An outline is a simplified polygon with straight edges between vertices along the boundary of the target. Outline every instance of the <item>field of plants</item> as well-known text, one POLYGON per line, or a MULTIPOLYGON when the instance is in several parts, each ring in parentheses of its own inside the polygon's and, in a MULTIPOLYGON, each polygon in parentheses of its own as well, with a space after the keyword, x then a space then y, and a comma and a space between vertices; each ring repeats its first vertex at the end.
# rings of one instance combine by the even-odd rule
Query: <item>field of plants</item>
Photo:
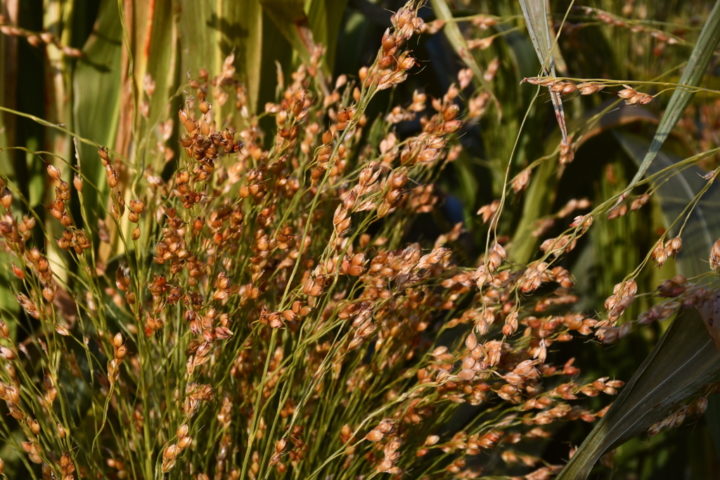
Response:
POLYGON ((707 0, 213 0, 0 0, 0 479, 378 479, 639 480, 720 478, 720 4, 707 0))

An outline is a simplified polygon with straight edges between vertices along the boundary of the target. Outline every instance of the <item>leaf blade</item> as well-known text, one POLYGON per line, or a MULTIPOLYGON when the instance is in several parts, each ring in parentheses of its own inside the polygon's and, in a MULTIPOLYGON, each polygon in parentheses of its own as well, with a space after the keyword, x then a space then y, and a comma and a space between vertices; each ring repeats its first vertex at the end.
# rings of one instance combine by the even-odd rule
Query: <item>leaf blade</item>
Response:
POLYGON ((687 309, 678 316, 653 351, 645 360, 621 392, 606 414, 596 425, 558 476, 557 480, 578 480, 587 478, 596 462, 604 452, 643 430, 666 415, 670 409, 708 383, 720 378, 720 354, 707 334, 697 311, 687 309), (685 359, 680 365, 676 361, 677 357, 685 359))
MULTIPOLYGON (((432 7, 438 19, 444 20, 445 24, 443 28, 443 32, 457 54, 473 73, 474 77, 484 89, 490 93, 495 104, 499 104, 488 81, 484 79, 482 71, 472 55, 465 39, 457 24, 447 3, 446 0, 431 0, 432 7)), ((498 116, 501 115, 500 109, 498 109, 498 116)))
MULTIPOLYGON (((520 0, 520 3, 528 32, 538 57, 543 75, 549 75, 554 77, 556 74, 556 65, 554 51, 554 40, 548 20, 548 5, 547 0, 520 0)), ((568 139, 567 130, 563 106, 561 97, 559 93, 553 91, 548 88, 556 117, 562 136, 562 140, 563 144, 568 144, 568 139)))
MULTIPOLYGON (((707 68, 720 39, 720 1, 716 1, 710 14, 691 53, 690 57, 679 82, 680 85, 689 87, 697 86, 707 68)), ((673 94, 653 138, 650 146, 629 186, 628 190, 635 186, 643 177, 658 154, 662 146, 692 97, 692 93, 688 88, 676 88, 673 94)))
MULTIPOLYGON (((697 254, 709 252, 712 245, 720 235, 720 218, 712 213, 720 210, 720 186, 713 184, 707 190, 689 215, 687 226, 682 233, 683 248, 677 256, 680 272, 687 276, 698 275, 707 272, 707 266, 697 254)), ((654 183, 658 189, 657 193, 668 227, 682 212, 685 206, 692 201, 707 183, 702 177, 707 173, 698 167, 691 165, 678 172, 663 176, 654 183)), ((638 137, 633 135, 615 132, 615 135, 621 146, 636 163, 640 163, 644 152, 647 151, 647 143, 638 137)), ((681 159, 659 150, 655 162, 649 166, 649 173, 655 174, 678 163, 681 159)))

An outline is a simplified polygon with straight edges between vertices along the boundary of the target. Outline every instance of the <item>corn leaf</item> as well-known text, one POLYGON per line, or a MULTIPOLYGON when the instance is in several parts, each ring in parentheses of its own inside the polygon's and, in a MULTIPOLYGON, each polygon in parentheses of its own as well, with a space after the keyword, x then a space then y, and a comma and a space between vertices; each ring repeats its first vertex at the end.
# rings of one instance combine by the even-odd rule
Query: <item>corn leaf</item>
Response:
MULTIPOLYGON (((520 0, 520 3, 526 23, 527 29, 540 63, 542 72, 545 75, 556 76, 556 66, 555 57, 553 53, 554 37, 550 28, 548 21, 549 6, 547 0, 520 0)), ((557 121, 561 131, 563 142, 567 143, 567 131, 564 112, 560 94, 549 89, 550 95, 557 121)))
POLYGON ((431 0, 431 4, 434 12, 437 18, 445 21, 443 32, 456 53, 473 73, 475 80, 487 91, 493 95, 493 100, 497 105, 497 100, 494 95, 490 84, 485 80, 481 69, 473 56, 463 35, 454 18, 446 0, 431 0))
MULTIPOLYGON (((257 0, 221 1, 213 2, 183 2, 179 20, 179 35, 181 47, 181 74, 183 80, 196 76, 201 68, 206 69, 212 76, 220 72, 225 58, 231 54, 235 55, 234 65, 242 75, 247 91, 251 108, 256 108, 261 82, 261 63, 263 52, 263 27, 261 3, 257 0)), ((215 109, 219 120, 222 109, 215 109)))
POLYGON ((337 40, 339 34, 346 8, 347 0, 309 0, 306 4, 306 10, 310 27, 313 33, 314 40, 317 44, 324 45, 326 49, 325 58, 325 63, 329 74, 332 70, 336 54, 337 40))
MULTIPOLYGON (((320 8, 324 13, 324 8, 317 4, 322 3, 316 0, 307 4, 302 0, 261 0, 264 12, 272 22, 275 28, 287 41, 303 62, 309 63, 312 52, 318 41, 316 37, 324 35, 324 23, 317 12, 320 8), (307 13, 311 8, 315 11, 312 25, 307 13), (312 29, 313 25, 320 28, 320 35, 316 35, 316 31, 312 29)), ((321 88, 326 85, 325 78, 330 72, 326 62, 322 71, 316 72, 321 88)), ((278 51, 278 56, 269 51, 266 58, 278 57, 282 52, 278 51)))
POLYGON ((708 425, 709 432, 713 440, 716 458, 720 456, 720 395, 714 394, 709 397, 708 406, 705 417, 708 425))
POLYGON ((581 480, 587 478, 593 466, 603 453, 644 430, 649 426, 665 417, 671 409, 709 383, 720 379, 720 354, 703 326, 703 321, 697 311, 689 309, 680 313, 653 351, 645 360, 621 392, 606 414, 596 425, 557 478, 559 480, 581 480))
MULTIPOLYGON (((11 108, 16 108, 17 95, 18 61, 17 46, 19 39, 15 37, 0 34, 0 54, 3 58, 0 62, 0 105, 11 108)), ((3 149, 11 144, 14 140, 16 125, 16 118, 8 112, 3 112, 0 116, 0 175, 9 176, 15 173, 12 164, 12 153, 3 149)), ((3 5, 3 13, 9 16, 11 20, 15 20, 9 13, 18 11, 17 0, 10 0, 3 5)))
MULTIPOLYGON (((92 33, 83 48, 83 57, 76 66, 73 77, 73 116, 76 134, 102 145, 114 146, 120 110, 120 70, 122 50, 122 31, 117 3, 111 0, 107 0, 101 3, 99 14, 92 33)), ((82 175, 98 187, 98 191, 88 188, 83 190, 84 201, 90 208, 84 213, 88 224, 94 228, 98 218, 97 208, 104 203, 107 193, 104 171, 95 148, 84 144, 79 144, 77 155, 82 175)))
POLYGON ((527 30, 537 55, 544 75, 555 75, 555 64, 552 52, 553 39, 547 19, 548 15, 548 5, 546 0, 521 0, 520 3, 526 23, 527 30))
POLYGON ((264 13, 270 18, 280 34, 283 35, 293 48, 304 60, 309 59, 311 46, 314 42, 312 36, 305 11, 303 0, 260 0, 264 13))
MULTIPOLYGON (((693 395, 706 385, 720 378, 720 354, 706 328, 707 324, 720 320, 703 318, 694 310, 685 310, 677 317, 663 337, 633 376, 606 414, 598 423, 560 474, 559 479, 573 480, 586 478, 601 455, 635 435, 646 431, 649 426, 667 416, 673 408, 693 395)), ((682 233, 683 248, 678 257, 678 269, 686 275, 696 275, 707 271, 705 257, 715 239, 720 236, 720 218, 715 214, 720 206, 720 187, 712 185, 703 195, 689 215, 688 223, 682 233)), ((705 172, 694 165, 681 171, 661 174, 657 180, 658 196, 668 227, 708 183, 701 177, 705 172)), ((640 163, 648 147, 646 141, 631 135, 616 133, 616 137, 626 152, 636 163, 640 163)), ((663 152, 658 152, 648 171, 653 174, 676 164, 681 160, 663 152)))
POLYGON ((134 161, 136 168, 142 169, 149 165, 156 171, 162 167, 163 156, 152 153, 158 136, 157 131, 158 124, 162 119, 171 118, 171 100, 178 86, 177 65, 179 61, 178 56, 177 20, 170 2, 154 1, 152 2, 133 2, 133 19, 132 44, 134 62, 133 79, 138 96, 136 108, 146 104, 146 113, 139 116, 136 132, 142 135, 135 144, 139 145, 134 161), (147 92, 146 83, 152 83, 153 88, 151 92, 147 92))
MULTIPOLYGON (((644 429, 667 414, 668 410, 696 392, 709 382, 717 378, 720 371, 720 355, 701 321, 695 321, 700 325, 688 325, 687 315, 699 316, 687 313, 678 317, 653 351, 633 376, 606 415, 596 426, 557 478, 571 480, 586 478, 595 463, 604 452, 644 429)), ((680 85, 693 86, 698 84, 720 39, 720 2, 716 2, 694 48, 680 81, 680 85)), ((631 188, 646 174, 691 97, 691 91, 686 88, 678 88, 674 92, 666 111, 630 185, 631 188)), ((701 213, 700 225, 690 225, 689 233, 695 230, 702 232, 691 235, 692 240, 704 238, 703 232, 709 232, 701 213)), ((687 200, 689 184, 676 178, 677 185, 673 193, 684 192, 687 200)), ((683 269, 692 271, 701 268, 690 258, 683 262, 683 269)), ((697 254, 708 251, 685 249, 691 253, 697 254)), ((669 204, 665 200, 668 209, 676 209, 669 204)), ((663 195, 669 199, 674 195, 663 195)))
MULTIPOLYGON (((707 272, 706 256, 715 240, 720 238, 720 217, 716 214, 720 209, 720 185, 714 184, 709 187, 689 214, 687 224, 682 233, 683 247, 677 257, 679 272, 688 277, 707 272)), ((668 227, 677 218, 681 216, 684 209, 708 183, 702 176, 708 173, 695 165, 690 165, 681 171, 664 174, 654 183, 658 188, 657 194, 668 227)), ((648 142, 637 136, 615 132, 615 136, 630 158, 637 163, 641 163, 644 153, 648 148, 648 142)), ((660 151, 648 171, 652 175, 678 163, 681 159, 667 153, 660 151)), ((679 222, 671 234, 677 234, 679 222)))
MULTIPOLYGON (((714 182, 704 194, 691 213, 688 223, 682 234, 683 247, 678 256, 678 270, 686 276, 702 274, 707 271, 705 256, 716 239, 720 238, 720 218, 715 212, 720 211, 720 187, 714 182)), ((707 173, 696 166, 692 166, 672 176, 659 185, 658 195, 667 224, 680 215, 683 209, 708 182, 701 177, 707 173)), ((642 161, 644 153, 648 151, 647 141, 629 135, 615 134, 621 145, 632 159, 639 165, 642 161)), ((716 449, 720 449, 720 423, 713 420, 720 417, 720 397, 715 393, 710 399, 706 412, 707 424, 713 438, 716 449)), ((660 150, 655 160, 648 166, 648 171, 651 175, 680 161, 680 159, 660 150)), ((697 335, 705 335, 706 331, 697 332, 697 335)), ((711 335, 717 333, 711 330, 711 335)))
POLYGON ((707 68, 720 39, 720 2, 716 2, 703 28, 687 63, 679 82, 680 86, 675 89, 650 145, 637 171, 628 188, 632 188, 637 182, 641 180, 660 151, 662 146, 683 112, 692 96, 692 92, 688 87, 697 86, 707 68))
MULTIPOLYGON (((13 312, 7 316, 13 319, 17 311, 17 302, 12 291, 9 287, 10 283, 10 274, 7 268, 0 271, 0 312, 11 311, 13 312)), ((9 176, 11 172, 10 163, 10 154, 5 149, 7 146, 7 135, 9 126, 8 121, 12 121, 10 115, 3 112, 0 115, 0 175, 5 176, 9 176)), ((9 47, 7 39, 4 35, 0 35, 0 51, 6 60, 0 63, 0 102, 3 106, 7 104, 7 94, 6 89, 8 80, 14 78, 13 74, 8 72, 10 65, 8 53, 9 47)), ((9 256, 3 252, 0 252, 0 264, 5 265, 9 265, 9 256)), ((9 325, 14 326, 16 322, 9 322, 9 325)))

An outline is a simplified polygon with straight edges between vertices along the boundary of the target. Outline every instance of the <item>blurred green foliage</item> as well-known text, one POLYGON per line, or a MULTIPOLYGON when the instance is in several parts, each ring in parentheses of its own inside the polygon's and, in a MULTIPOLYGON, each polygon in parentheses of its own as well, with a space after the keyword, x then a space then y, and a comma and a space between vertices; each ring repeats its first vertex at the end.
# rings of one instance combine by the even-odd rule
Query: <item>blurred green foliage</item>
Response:
MULTIPOLYGON (((295 65, 307 58, 314 43, 326 45, 325 67, 318 75, 356 75, 359 68, 371 62, 390 15, 402 2, 395 0, 220 0, 212 2, 175 1, 2 0, 3 25, 19 26, 21 33, 0 35, 0 174, 21 187, 20 193, 48 233, 55 228, 45 214, 48 193, 45 166, 53 163, 67 176, 70 166, 77 167, 95 188, 88 188, 72 203, 92 223, 106 207, 107 189, 96 146, 105 145, 123 159, 131 170, 160 175, 173 167, 172 153, 160 151, 156 146, 161 135, 177 136, 176 127, 160 123, 167 118, 175 119, 184 87, 204 68, 211 76, 231 67, 242 73, 251 105, 260 112, 295 65), (43 32, 52 34, 52 41, 33 46, 27 40, 43 32), (37 122, 35 116, 60 128, 37 122)), ((490 92, 487 114, 464 129, 464 151, 441 180, 445 200, 441 214, 411 230, 413 237, 429 238, 463 221, 468 260, 484 252, 488 229, 476 212, 482 206, 507 193, 507 182, 528 167, 534 168, 526 192, 507 195, 496 234, 513 242, 512 259, 521 265, 532 259, 543 236, 533 234, 544 221, 547 237, 563 232, 568 220, 555 215, 571 199, 603 200, 623 190, 635 173, 645 145, 630 144, 627 138, 651 139, 669 95, 662 94, 646 108, 622 109, 613 93, 566 97, 564 109, 569 132, 577 142, 574 162, 560 167, 557 161, 560 135, 548 93, 521 80, 539 73, 539 64, 517 3, 482 0, 442 0, 420 10, 427 23, 439 18, 447 21, 438 34, 427 35, 415 47, 420 72, 396 92, 380 95, 368 112, 385 116, 392 96, 408 102, 416 88, 438 97, 454 81, 462 68, 470 67, 475 79, 463 92, 468 99, 476 89, 490 92), (466 52, 468 40, 495 36, 489 47, 466 52), (496 20, 488 29, 473 20, 482 16, 496 20), (494 60, 498 70, 490 80, 484 78, 494 60)), ((583 2, 552 1, 552 28, 560 31, 558 75, 576 78, 677 82, 712 3, 708 1, 599 0, 583 2), (624 21, 623 25, 609 23, 582 7, 591 6, 624 21), (654 31, 679 39, 671 45, 654 31)), ((665 204, 671 186, 636 215, 597 222, 591 233, 564 262, 576 274, 580 308, 591 314, 599 311, 615 285, 640 263, 662 230, 673 221, 678 207, 665 204)), ((718 478, 718 454, 709 439, 720 427, 699 419, 691 426, 623 445, 596 475, 613 479, 718 478)), ((586 373, 628 378, 658 340, 666 324, 635 331, 612 348, 590 345, 575 355, 586 373)), ((700 93, 695 98, 703 106, 690 108, 667 140, 662 157, 671 162, 709 149, 708 139, 717 138, 720 106, 714 93, 700 93)), ((108 225, 113 242, 96 253, 103 263, 123 254, 122 239, 130 225, 108 225)), ((673 276, 673 265, 647 268, 637 277, 640 292, 652 292, 660 279, 673 276)), ((7 267, 0 270, 0 309, 9 317, 21 316, 9 284, 7 267)), ((717 88, 717 51, 701 84, 717 88)), ((627 314, 631 319, 653 303, 653 296, 643 296, 627 314)), ((397 125, 401 136, 419 129, 412 121, 397 125)), ((558 432, 569 441, 577 441, 584 432, 558 432)), ((717 167, 717 155, 703 160, 703 168, 717 167)), ((686 256, 706 258, 707 252, 684 250, 686 256)), ((224 108, 215 108, 216 119, 222 122, 224 108)))

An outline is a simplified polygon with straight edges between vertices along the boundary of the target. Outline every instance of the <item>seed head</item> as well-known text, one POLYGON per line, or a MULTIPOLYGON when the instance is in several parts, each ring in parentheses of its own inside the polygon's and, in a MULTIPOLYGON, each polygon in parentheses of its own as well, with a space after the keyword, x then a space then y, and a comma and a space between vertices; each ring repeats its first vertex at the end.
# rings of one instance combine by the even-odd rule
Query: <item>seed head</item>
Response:
POLYGON ((715 241, 710 250, 709 261, 709 265, 712 270, 716 271, 720 271, 720 239, 715 241))

